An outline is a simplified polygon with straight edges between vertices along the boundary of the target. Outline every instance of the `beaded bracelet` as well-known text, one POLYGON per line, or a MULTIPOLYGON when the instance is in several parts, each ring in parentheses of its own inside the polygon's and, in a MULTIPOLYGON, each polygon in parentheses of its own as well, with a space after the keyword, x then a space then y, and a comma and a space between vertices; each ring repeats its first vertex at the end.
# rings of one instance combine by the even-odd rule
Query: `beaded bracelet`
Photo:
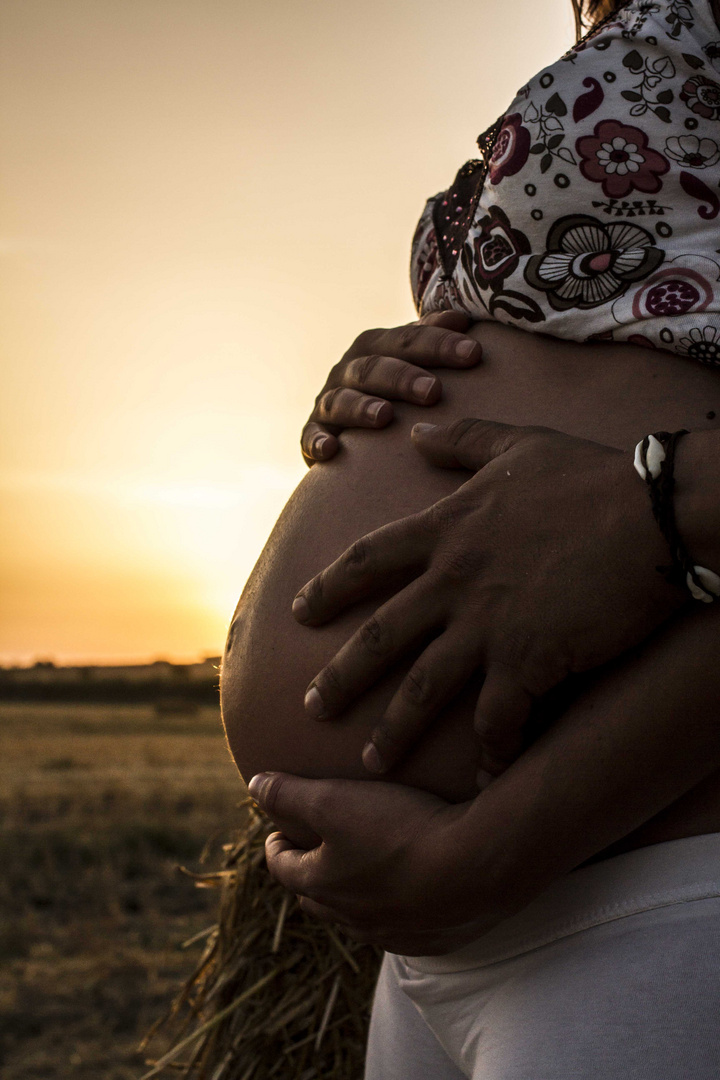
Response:
POLYGON ((720 577, 712 571, 693 563, 678 533, 674 509, 674 462, 676 445, 680 438, 688 433, 685 428, 673 433, 661 431, 649 435, 639 442, 635 449, 634 468, 649 487, 653 513, 660 528, 668 543, 674 565, 666 576, 671 582, 687 586, 693 598, 708 604, 720 595, 720 577))

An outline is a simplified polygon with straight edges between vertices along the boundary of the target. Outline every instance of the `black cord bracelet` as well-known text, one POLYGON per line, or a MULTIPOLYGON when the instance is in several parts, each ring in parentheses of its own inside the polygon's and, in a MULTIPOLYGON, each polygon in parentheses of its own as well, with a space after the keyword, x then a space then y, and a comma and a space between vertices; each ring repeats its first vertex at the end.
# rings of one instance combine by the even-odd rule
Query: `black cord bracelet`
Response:
POLYGON ((689 431, 682 429, 673 433, 662 431, 646 436, 637 446, 635 452, 635 469, 648 486, 654 516, 668 544, 672 560, 672 566, 663 571, 667 580, 682 587, 687 587, 693 598, 709 604, 720 595, 720 577, 712 571, 695 564, 688 554, 677 529, 674 502, 674 463, 677 443, 689 431))

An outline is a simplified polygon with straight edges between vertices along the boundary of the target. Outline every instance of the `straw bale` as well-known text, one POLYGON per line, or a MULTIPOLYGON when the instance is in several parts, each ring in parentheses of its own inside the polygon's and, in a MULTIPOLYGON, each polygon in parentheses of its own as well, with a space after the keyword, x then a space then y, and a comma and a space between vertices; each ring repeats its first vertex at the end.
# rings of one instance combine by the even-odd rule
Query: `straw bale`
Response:
POLYGON ((167 1016, 162 1018, 144 1040, 143 1049, 157 1041, 160 1031, 173 1042, 169 1050, 148 1063, 151 1067, 142 1080, 165 1074, 188 1080, 273 1080, 357 1080, 362 1075, 365 1044, 372 994, 381 956, 381 950, 355 942, 304 913, 294 897, 268 875, 264 858, 264 840, 273 827, 250 799, 246 802, 247 826, 225 847, 221 867, 211 873, 191 875, 199 887, 219 890, 218 921, 183 944, 206 940, 196 969, 179 992, 167 1016))

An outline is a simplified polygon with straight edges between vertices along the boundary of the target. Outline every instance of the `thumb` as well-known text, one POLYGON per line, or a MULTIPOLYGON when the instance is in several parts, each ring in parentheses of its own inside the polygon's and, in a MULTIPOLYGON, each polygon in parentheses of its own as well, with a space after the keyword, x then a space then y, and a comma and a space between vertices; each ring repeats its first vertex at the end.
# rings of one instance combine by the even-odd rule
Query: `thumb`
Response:
POLYGON ((453 331, 462 333, 466 331, 472 323, 470 317, 459 311, 450 310, 446 311, 434 312, 423 316, 417 321, 423 325, 436 326, 453 331))
POLYGON ((525 436, 524 428, 473 418, 465 418, 443 426, 420 423, 413 427, 411 435, 414 446, 429 462, 437 466, 448 468, 462 467, 476 471, 507 451, 525 436))
POLYGON ((324 839, 334 813, 333 806, 342 801, 338 788, 342 782, 308 779, 281 772, 268 772, 258 774, 252 778, 248 786, 249 793, 267 815, 276 823, 283 833, 299 846, 307 848, 315 847, 324 839))

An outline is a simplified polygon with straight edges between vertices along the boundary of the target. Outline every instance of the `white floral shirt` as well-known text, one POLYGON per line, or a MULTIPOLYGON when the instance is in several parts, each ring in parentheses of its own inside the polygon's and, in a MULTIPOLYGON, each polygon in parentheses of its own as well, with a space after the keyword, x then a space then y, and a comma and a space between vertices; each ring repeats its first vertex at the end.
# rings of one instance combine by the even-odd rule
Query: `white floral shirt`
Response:
POLYGON ((492 319, 566 339, 626 341, 690 356, 720 366, 720 34, 708 0, 631 0, 553 65, 546 68, 520 90, 506 113, 478 141, 482 156, 463 165, 451 188, 428 201, 413 240, 411 275, 415 303, 420 313, 451 308, 466 311, 474 319, 492 319))

